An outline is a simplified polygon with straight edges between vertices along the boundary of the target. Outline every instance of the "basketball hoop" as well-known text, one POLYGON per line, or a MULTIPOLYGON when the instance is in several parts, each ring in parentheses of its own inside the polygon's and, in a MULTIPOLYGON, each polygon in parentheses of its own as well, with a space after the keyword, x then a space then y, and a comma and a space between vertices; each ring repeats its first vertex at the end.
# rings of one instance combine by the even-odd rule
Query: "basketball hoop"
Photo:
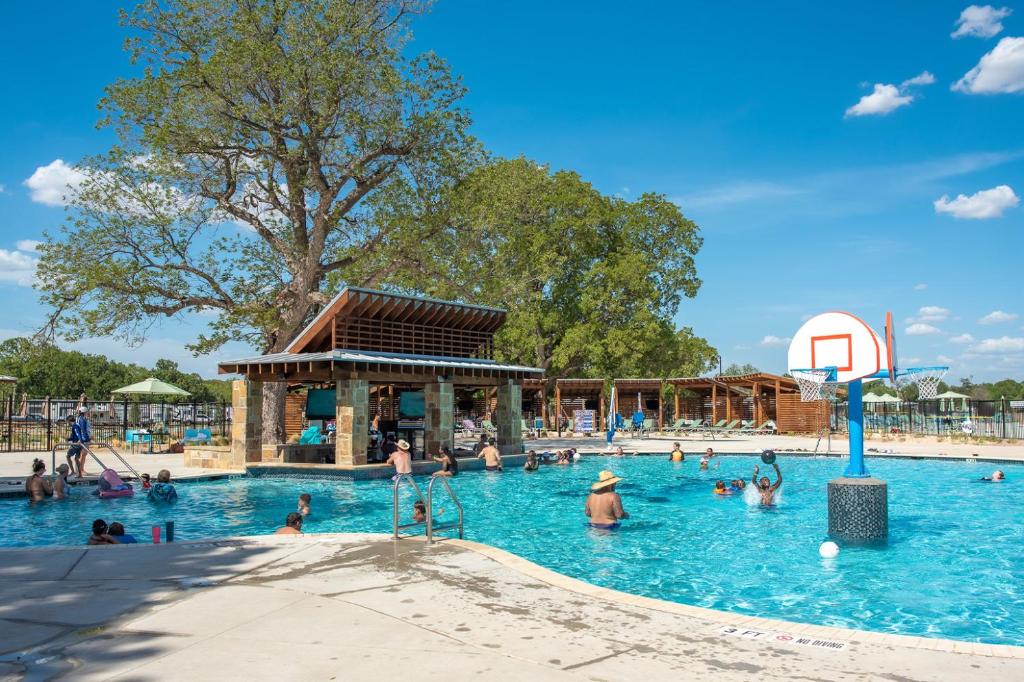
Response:
POLYGON ((823 400, 835 401, 837 392, 838 384, 835 380, 835 369, 802 369, 800 370, 791 370, 791 374, 799 387, 802 401, 807 402, 823 400))
POLYGON ((909 368, 900 371, 894 383, 901 388, 912 383, 918 384, 918 400, 929 400, 937 398, 939 384, 945 376, 949 368, 941 366, 933 367, 909 368))

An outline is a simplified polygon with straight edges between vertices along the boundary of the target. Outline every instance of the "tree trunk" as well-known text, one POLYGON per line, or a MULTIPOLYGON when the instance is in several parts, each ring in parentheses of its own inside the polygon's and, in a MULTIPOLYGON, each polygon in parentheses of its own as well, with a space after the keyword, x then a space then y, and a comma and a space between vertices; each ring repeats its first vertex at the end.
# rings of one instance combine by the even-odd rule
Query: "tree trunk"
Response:
POLYGON ((262 420, 262 443, 267 444, 281 444, 285 442, 284 421, 284 404, 287 387, 287 382, 266 382, 263 387, 262 420))

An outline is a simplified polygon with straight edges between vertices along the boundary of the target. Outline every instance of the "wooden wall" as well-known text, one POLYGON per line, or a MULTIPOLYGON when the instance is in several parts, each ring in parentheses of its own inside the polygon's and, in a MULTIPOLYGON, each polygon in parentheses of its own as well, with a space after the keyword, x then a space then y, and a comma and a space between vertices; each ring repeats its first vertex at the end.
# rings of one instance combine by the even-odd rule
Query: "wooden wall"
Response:
POLYGON ((814 433, 829 425, 829 403, 825 401, 802 402, 798 393, 792 394, 783 394, 779 397, 778 414, 776 421, 779 432, 814 433))
POLYGON ((287 394, 285 400, 284 432, 286 443, 289 436, 301 434, 304 423, 304 416, 306 405, 306 393, 291 393, 287 394))

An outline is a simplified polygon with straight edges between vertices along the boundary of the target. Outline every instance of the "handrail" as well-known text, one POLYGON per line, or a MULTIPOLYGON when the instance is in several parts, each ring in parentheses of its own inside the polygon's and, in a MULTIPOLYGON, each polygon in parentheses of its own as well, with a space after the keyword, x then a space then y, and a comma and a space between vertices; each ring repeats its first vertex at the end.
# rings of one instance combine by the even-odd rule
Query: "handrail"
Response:
MULTIPOLYGON (((103 447, 110 451, 133 476, 137 480, 141 478, 138 472, 115 450, 111 444, 103 442, 95 442, 90 445, 97 447, 103 447)), ((89 446, 90 444, 79 442, 70 444, 75 445, 80 445, 95 461, 103 470, 108 468, 99 458, 96 454, 89 446)), ((51 451, 51 471, 55 473, 56 467, 56 449, 67 446, 69 443, 62 443, 54 446, 51 451)))
MULTIPOLYGON (((418 526, 425 522, 414 522, 406 524, 399 524, 399 488, 402 482, 404 481, 411 485, 415 491, 420 501, 424 501, 423 495, 411 474, 397 474, 393 480, 393 536, 395 540, 400 538, 399 531, 418 526)), ((429 521, 429 503, 426 503, 427 507, 427 518, 429 521)))
POLYGON ((428 545, 433 542, 433 534, 435 530, 444 530, 457 527, 459 539, 463 539, 464 535, 464 517, 463 508, 457 496, 452 489, 447 476, 433 476, 427 488, 426 511, 426 532, 428 545), (438 480, 442 482, 449 496, 456 506, 458 513, 458 517, 457 526, 452 524, 442 524, 435 528, 433 521, 432 505, 433 489, 438 480))

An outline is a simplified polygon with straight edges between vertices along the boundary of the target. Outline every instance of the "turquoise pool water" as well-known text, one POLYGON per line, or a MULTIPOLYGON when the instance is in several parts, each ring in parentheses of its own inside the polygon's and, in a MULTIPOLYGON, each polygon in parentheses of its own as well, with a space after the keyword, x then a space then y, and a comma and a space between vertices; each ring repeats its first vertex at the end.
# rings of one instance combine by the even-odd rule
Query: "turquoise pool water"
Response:
MULTIPOLYGON (((1024 646, 1024 465, 1001 465, 1009 480, 1001 484, 979 482, 994 466, 960 462, 869 460, 871 472, 889 482, 891 540, 886 547, 845 547, 836 560, 820 559, 817 547, 827 538, 826 482, 841 472, 845 462, 834 458, 779 457, 785 477, 781 504, 772 510, 749 505, 742 497, 719 498, 710 492, 716 478, 750 478, 755 457, 725 456, 715 459, 718 469, 699 473, 696 457, 678 465, 656 456, 614 459, 595 456, 571 467, 547 466, 530 475, 516 469, 499 475, 467 471, 452 481, 466 509, 466 537, 511 551, 546 567, 600 585, 662 599, 761 616, 896 633, 1024 646), (605 467, 627 478, 618 488, 632 517, 615 533, 588 529, 581 511, 590 484, 605 467)), ((155 507, 143 498, 99 500, 78 490, 72 500, 31 505, 21 499, 0 501, 4 524, 0 546, 82 544, 94 517, 120 521, 144 541, 152 524, 174 519, 178 540, 273 532, 293 509, 299 492, 310 492, 314 509, 305 526, 306 532, 391 531, 391 490, 389 481, 237 479, 178 485, 180 500, 174 507, 155 507)), ((452 514, 452 504, 438 503, 445 517, 452 514)), ((403 512, 411 515, 411 499, 404 497, 403 512)))

